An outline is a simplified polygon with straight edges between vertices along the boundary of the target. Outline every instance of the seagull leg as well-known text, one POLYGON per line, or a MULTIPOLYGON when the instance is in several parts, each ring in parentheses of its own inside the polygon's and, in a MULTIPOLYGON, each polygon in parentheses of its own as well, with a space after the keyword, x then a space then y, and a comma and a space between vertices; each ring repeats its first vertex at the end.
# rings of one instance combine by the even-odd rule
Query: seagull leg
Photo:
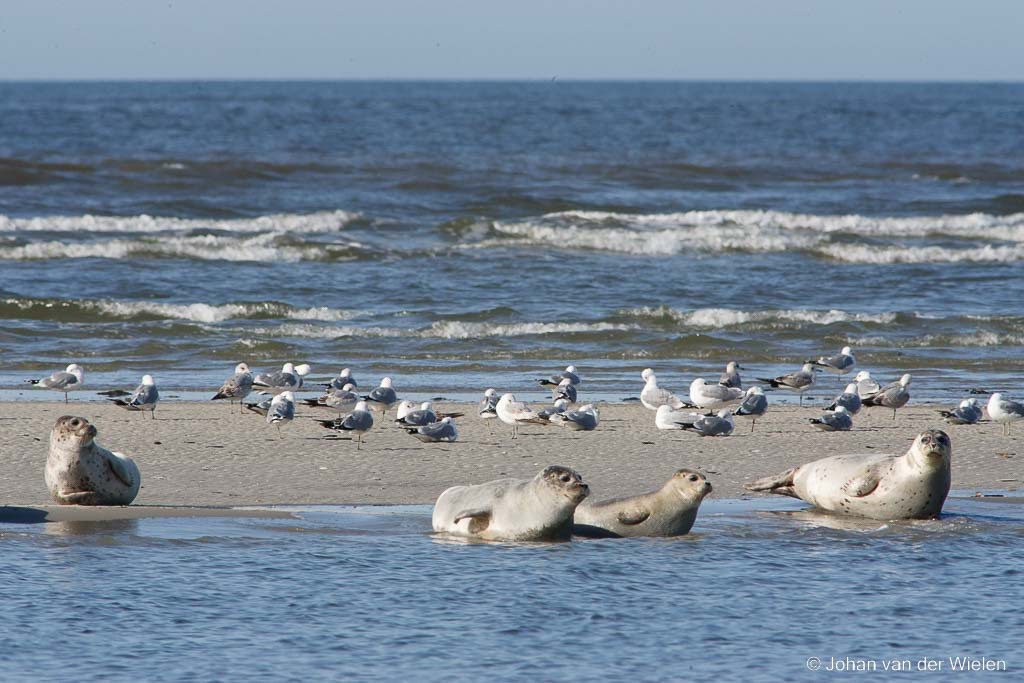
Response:
POLYGON ((756 423, 756 418, 754 418, 752 419, 751 428, 751 433, 755 432, 754 431, 754 427, 756 423))
POLYGON ((893 415, 892 419, 895 420, 896 418, 896 408, 894 408, 893 411, 893 415))

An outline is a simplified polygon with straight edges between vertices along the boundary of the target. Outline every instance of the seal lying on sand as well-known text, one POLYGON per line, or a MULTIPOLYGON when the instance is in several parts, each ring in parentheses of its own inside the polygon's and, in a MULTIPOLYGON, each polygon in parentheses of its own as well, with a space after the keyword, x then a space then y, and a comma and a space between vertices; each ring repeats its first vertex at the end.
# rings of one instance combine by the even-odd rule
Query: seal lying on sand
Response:
POLYGON ((589 489, 578 473, 566 467, 548 466, 531 480, 503 479, 476 485, 451 487, 442 493, 434 506, 432 522, 435 531, 490 540, 515 541, 535 541, 568 540, 571 536, 574 510, 589 493, 589 489))
POLYGON ((950 470, 951 446, 949 437, 943 431, 931 430, 919 435, 906 455, 843 455, 824 458, 789 470, 777 477, 768 477, 744 486, 749 490, 769 492, 799 498, 822 509, 837 513, 883 520, 932 518, 939 515, 949 490, 951 478, 950 470))
POLYGON ((45 481, 54 501, 60 504, 99 505, 128 505, 133 501, 139 491, 141 480, 138 468, 132 459, 118 453, 113 453, 94 442, 97 428, 81 417, 63 416, 57 420, 50 437, 50 446, 45 471, 45 481))
POLYGON ((577 507, 574 516, 573 533, 581 536, 604 537, 651 536, 677 536, 687 534, 694 524, 700 504, 713 488, 702 474, 686 469, 677 470, 660 490, 636 496, 619 498, 595 503, 585 503, 577 507))

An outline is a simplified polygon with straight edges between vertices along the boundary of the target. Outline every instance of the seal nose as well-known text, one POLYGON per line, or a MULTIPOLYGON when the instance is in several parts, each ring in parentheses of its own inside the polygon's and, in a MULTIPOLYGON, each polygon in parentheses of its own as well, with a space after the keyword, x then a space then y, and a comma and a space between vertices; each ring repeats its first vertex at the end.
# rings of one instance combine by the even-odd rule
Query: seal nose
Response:
POLYGON ((704 487, 705 494, 710 494, 713 490, 711 483, 706 481, 704 487))
POLYGON ((97 430, 95 426, 93 425, 89 425, 89 427, 87 431, 87 434, 91 437, 95 437, 97 434, 97 430))

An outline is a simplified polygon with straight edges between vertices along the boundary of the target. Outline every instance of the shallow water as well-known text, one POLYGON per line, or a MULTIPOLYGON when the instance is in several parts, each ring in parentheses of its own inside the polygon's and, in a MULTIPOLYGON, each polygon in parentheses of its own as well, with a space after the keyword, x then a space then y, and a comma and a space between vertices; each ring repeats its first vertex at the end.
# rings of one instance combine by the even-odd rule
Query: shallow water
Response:
POLYGON ((3 575, 0 591, 6 626, 0 639, 0 679, 64 682, 70 667, 79 681, 244 679, 258 681, 301 680, 706 680, 712 677, 756 681, 820 679, 824 674, 807 671, 810 657, 871 662, 936 660, 943 664, 944 680, 963 680, 971 675, 950 670, 949 656, 1002 659, 1011 673, 1024 668, 1024 557, 1024 506, 951 497, 941 520, 903 523, 851 522, 803 513, 800 503, 772 499, 706 501, 692 535, 678 539, 583 540, 559 544, 490 544, 455 542, 430 534, 429 506, 295 508, 298 519, 143 519, 123 522, 0 526, 3 575))
POLYGON ((390 373, 400 391, 431 395, 493 386, 517 391, 572 361, 580 368, 591 398, 617 398, 640 390, 639 371, 650 365, 677 390, 696 373, 717 375, 728 360, 741 359, 755 375, 772 376, 849 344, 883 382, 912 371, 914 396, 952 400, 971 387, 1020 391, 1024 331, 1024 239, 1024 84, 680 83, 0 83, 0 388, 8 389, 75 360, 86 366, 88 388, 131 387, 147 372, 165 389, 211 391, 243 360, 262 371, 290 360, 311 362, 318 377, 352 366, 365 385, 390 373))

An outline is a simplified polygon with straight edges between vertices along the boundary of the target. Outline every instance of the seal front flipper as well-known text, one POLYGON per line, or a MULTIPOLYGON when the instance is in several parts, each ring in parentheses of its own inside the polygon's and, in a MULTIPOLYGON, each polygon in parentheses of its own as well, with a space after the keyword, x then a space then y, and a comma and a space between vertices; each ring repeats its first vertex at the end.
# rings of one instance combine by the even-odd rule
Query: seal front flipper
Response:
POLYGON ((751 491, 763 491, 780 495, 784 495, 796 498, 801 498, 794 489, 794 478, 799 468, 793 468, 777 476, 763 478, 751 483, 744 484, 744 488, 751 491))
POLYGON ((471 519, 468 530, 469 533, 478 533, 485 529, 489 526, 491 520, 492 512, 491 508, 478 508, 461 511, 454 518, 453 523, 457 524, 464 519, 471 519))
POLYGON ((123 483, 127 486, 131 487, 135 483, 131 472, 126 465, 124 459, 126 457, 118 453, 111 453, 111 457, 108 460, 108 465, 113 474, 123 483))
POLYGON ((620 511, 617 516, 618 521, 622 524, 627 525, 636 525, 646 521, 650 516, 652 512, 648 509, 638 507, 627 510, 620 511))
POLYGON ((841 486, 841 490, 848 495, 855 497, 863 497, 868 495, 877 489, 881 480, 880 474, 877 468, 871 468, 858 475, 853 477, 841 486))

